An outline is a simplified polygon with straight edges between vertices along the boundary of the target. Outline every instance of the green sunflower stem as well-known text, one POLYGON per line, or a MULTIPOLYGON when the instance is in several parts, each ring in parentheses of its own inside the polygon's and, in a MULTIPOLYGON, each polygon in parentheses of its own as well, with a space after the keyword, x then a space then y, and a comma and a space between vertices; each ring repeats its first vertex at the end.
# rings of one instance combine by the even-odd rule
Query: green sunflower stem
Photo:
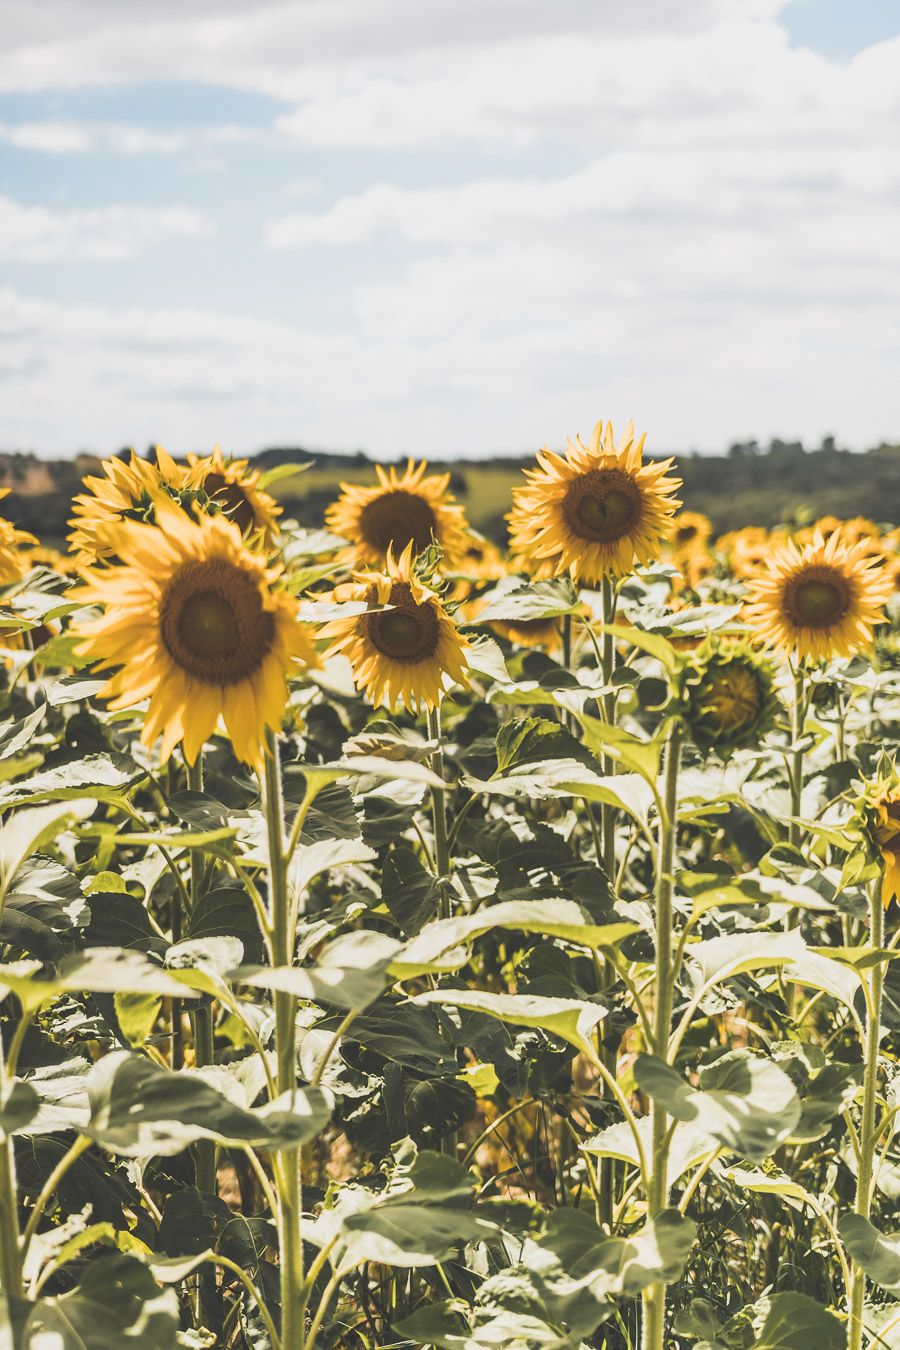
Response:
MULTIPOLYGON (((673 957, 674 910, 673 905, 675 848, 677 828, 677 789, 682 737, 682 725, 676 721, 672 726, 666 752, 664 795, 659 824, 659 841, 655 904, 656 913, 655 950, 657 976, 653 1039, 653 1051, 668 1063, 674 993, 675 969, 673 957)), ((651 1154, 648 1193, 648 1218, 654 1220, 668 1205, 667 1165, 669 1148, 668 1135, 669 1118, 662 1107, 655 1100, 651 1106, 651 1154)), ((643 1309, 642 1350, 664 1350, 666 1285, 659 1281, 645 1289, 642 1297, 643 1309)))
POLYGON ((806 707, 806 687, 805 670, 802 663, 798 663, 794 676, 794 691, 791 712, 791 749, 789 767, 789 780, 791 799, 791 820, 789 824, 789 843, 794 847, 800 847, 802 832, 798 821, 802 808, 803 768, 803 751, 800 746, 804 730, 806 707))
MULTIPOLYGON (((199 1068, 215 1064, 212 1004, 204 1000, 191 1015, 193 1029, 195 1066, 199 1068)), ((214 1141, 201 1139, 195 1146, 195 1175, 197 1188, 203 1193, 218 1194, 214 1141)), ((190 854, 190 898, 192 911, 196 908, 202 896, 205 878, 205 863, 202 849, 191 849, 190 854)), ((193 764, 187 766, 188 790, 200 794, 203 790, 202 749, 193 764)))
MULTIPOLYGON (((280 1150, 275 1157, 275 1177, 279 1203, 278 1224, 280 1252, 280 1279, 282 1322, 281 1343, 286 1349, 303 1345, 304 1319, 302 1296, 304 1269, 301 1228, 302 1216, 302 1195, 299 1147, 280 1150)), ((293 959, 294 938, 287 875, 288 862, 284 829, 284 806, 280 763, 276 737, 268 730, 264 766, 263 797, 267 828, 270 918, 269 953, 273 967, 289 966, 293 959)), ((296 1087, 296 1001, 294 995, 276 990, 274 997, 277 1089, 280 1094, 294 1092, 296 1087)))
MULTIPOLYGON (((13 1139, 5 1135, 0 1140, 0 1290, 10 1298, 22 1296, 22 1280, 17 1190, 13 1139)), ((0 1036, 0 1079, 7 1076, 2 1040, 0 1036)))
MULTIPOLYGON (((603 683, 607 690, 602 697, 602 720, 608 725, 614 725, 616 714, 616 694, 610 687, 615 671, 616 661, 615 636, 607 629, 615 620, 618 597, 614 581, 608 574, 604 574, 602 580, 602 621, 604 625, 601 649, 601 674, 603 683)), ((612 805, 603 803, 601 816, 602 864, 611 882, 615 880, 615 845, 616 811, 612 805)), ((612 762, 604 754, 602 764, 604 775, 614 772, 612 762)))
MULTIPOLYGON (((615 637, 607 628, 615 619, 618 598, 615 582, 610 575, 604 573, 601 584, 602 621, 604 625, 600 650, 602 682, 607 691, 602 695, 601 710, 603 721, 608 725, 614 725, 616 714, 616 693, 610 688, 616 665, 615 637)), ((598 859, 612 887, 616 879, 616 835, 617 813, 610 803, 602 803, 600 810, 600 855, 598 859)), ((607 1229, 612 1227, 616 1173, 615 1160, 609 1156, 600 1160, 598 1172, 598 1219, 607 1229)), ((617 1059, 617 1049, 602 1044, 602 1032, 598 1029, 598 1035, 601 1039, 598 1050, 606 1068, 615 1079, 617 1059)), ((604 958, 599 974, 599 991, 606 989, 614 982, 615 974, 610 959, 604 958)), ((603 773, 607 775, 615 771, 609 756, 604 755, 601 762, 603 773)), ((608 1090, 604 1084, 603 1095, 608 1096, 608 1090)))
MULTIPOLYGON (((866 1005, 863 1100, 859 1131, 860 1153, 858 1167, 854 1212, 868 1220, 871 1211, 874 1183, 874 1166, 879 1129, 876 1125, 878 1088, 880 1030, 884 977, 884 963, 878 962, 869 969, 866 1005)), ((853 1262, 849 1295, 848 1350, 860 1350, 863 1344, 866 1283, 865 1272, 853 1262)), ((871 887, 869 895, 870 945, 877 950, 884 944, 884 910, 882 896, 882 880, 880 874, 871 887)))
MULTIPOLYGON (((432 817, 435 849, 434 853, 435 869, 440 891, 440 918, 451 917, 451 908, 448 882, 451 872, 451 858, 447 822, 446 791, 442 788, 432 787, 431 792, 432 817)), ((431 756, 431 769, 439 778, 443 778, 444 762, 440 707, 427 711, 427 725, 429 740, 434 742, 436 747, 431 756)))

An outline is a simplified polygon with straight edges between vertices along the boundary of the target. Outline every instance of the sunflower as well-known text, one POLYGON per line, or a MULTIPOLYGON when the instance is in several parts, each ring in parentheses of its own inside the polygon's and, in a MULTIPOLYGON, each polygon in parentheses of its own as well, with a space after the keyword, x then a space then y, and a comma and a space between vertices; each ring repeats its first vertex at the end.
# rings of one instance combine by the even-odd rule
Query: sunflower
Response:
POLYGON ((287 697, 287 677, 297 661, 306 667, 318 664, 312 641, 296 617, 297 599, 275 587, 280 568, 271 568, 245 545, 237 525, 221 514, 199 516, 195 522, 175 503, 159 500, 155 525, 127 521, 119 525, 114 543, 121 564, 87 569, 73 598, 103 607, 103 614, 75 625, 78 654, 98 663, 99 670, 116 669, 103 691, 115 710, 150 699, 141 739, 149 748, 161 734, 163 763, 181 740, 187 761, 192 763, 222 716, 238 758, 257 767, 261 760, 264 727, 278 728, 287 697))
POLYGON ((526 620, 510 621, 499 620, 493 621, 490 625, 491 630, 499 636, 518 646, 553 651, 557 650, 561 645, 562 637, 562 624, 558 616, 526 620))
POLYGON ((410 545, 415 555, 423 552, 433 541, 441 549, 445 567, 456 567, 464 560, 469 543, 464 510, 448 491, 450 473, 426 475, 427 461, 416 464, 410 458, 402 474, 392 465, 388 470, 376 465, 378 482, 374 487, 341 482, 341 496, 326 511, 326 523, 329 529, 351 543, 344 559, 353 567, 380 566, 390 552, 399 557, 410 545))
POLYGON ((352 666, 356 688, 365 692, 374 705, 384 704, 393 710, 401 702, 411 711, 436 708, 450 682, 467 685, 467 641, 462 638, 438 595, 415 576, 413 569, 413 545, 411 541, 397 560, 389 548, 384 572, 356 572, 352 583, 341 586, 341 598, 367 603, 367 611, 326 623, 320 636, 331 641, 325 657, 343 653, 352 666))
POLYGON ((701 513, 681 509, 674 518, 670 538, 671 548, 677 553, 690 552, 698 548, 705 548, 712 534, 712 523, 708 517, 701 513))
POLYGON ((235 522, 244 535, 260 537, 266 545, 271 545, 278 533, 277 517, 283 509, 272 496, 259 487, 261 470, 250 470, 248 459, 226 460, 217 444, 209 456, 204 457, 188 454, 188 485, 201 492, 227 516, 235 522))
POLYGON ((629 423, 623 442, 616 447, 611 424, 597 423, 587 447, 579 440, 569 441, 563 455, 544 449, 537 454, 537 469, 525 471, 527 484, 513 490, 513 508, 509 516, 512 554, 540 561, 552 560, 555 575, 568 571, 574 579, 593 584, 605 574, 624 574, 658 556, 662 540, 671 534, 672 518, 680 504, 673 495, 680 482, 666 474, 673 461, 643 463, 644 436, 635 441, 633 423, 629 423))
POLYGON ((757 653, 745 642, 708 639, 698 651, 687 670, 685 716, 697 746, 703 750, 717 750, 721 755, 738 747, 756 743, 774 722, 777 704, 773 671, 768 661, 757 653))
MULTIPOLYGON (((37 545, 38 541, 32 534, 18 529, 10 520, 0 517, 0 585, 8 585, 20 580, 29 568, 28 553, 22 551, 26 546, 37 545)), ((0 500, 9 495, 11 488, 0 489, 0 500)))
POLYGON ((884 786, 868 802, 871 813, 872 834, 882 857, 884 867, 882 893, 884 907, 888 907, 894 897, 900 899, 900 789, 895 782, 884 786))
POLYGON ((882 607, 890 597, 891 583, 884 568, 867 557, 862 544, 847 546, 835 532, 826 543, 819 535, 801 551, 792 541, 772 552, 767 571, 750 582, 747 617, 763 638, 786 652, 796 651, 799 658, 826 659, 833 654, 847 657, 871 640, 874 627, 882 619, 882 607))
POLYGON ((155 504, 160 498, 176 495, 186 487, 187 469, 177 464, 162 447, 155 447, 155 463, 138 457, 132 449, 129 460, 114 458, 101 464, 105 477, 87 476, 83 481, 86 492, 75 497, 73 503, 74 517, 68 522, 73 528, 67 539, 76 555, 76 566, 81 567, 116 555, 113 541, 118 525, 124 520, 152 520, 155 504))

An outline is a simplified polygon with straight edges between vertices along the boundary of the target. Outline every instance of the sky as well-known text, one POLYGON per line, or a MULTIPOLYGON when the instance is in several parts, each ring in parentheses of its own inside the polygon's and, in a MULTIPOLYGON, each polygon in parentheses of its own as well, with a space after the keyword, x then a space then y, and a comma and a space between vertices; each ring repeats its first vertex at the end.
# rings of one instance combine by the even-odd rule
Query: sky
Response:
POLYGON ((855 450, 900 436, 900 0, 395 0, 0 0, 0 448, 55 456, 160 443, 177 455, 219 444, 233 454, 278 444, 391 456, 521 454, 589 430, 600 417, 648 432, 647 450, 717 452, 734 440, 800 437, 811 446, 830 433, 855 450))

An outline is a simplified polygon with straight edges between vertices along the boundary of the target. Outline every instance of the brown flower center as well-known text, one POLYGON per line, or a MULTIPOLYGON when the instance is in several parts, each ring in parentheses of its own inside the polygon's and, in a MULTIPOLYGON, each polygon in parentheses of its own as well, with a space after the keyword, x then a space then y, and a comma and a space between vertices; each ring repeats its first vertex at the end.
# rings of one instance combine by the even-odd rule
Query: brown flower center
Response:
POLYGON ((392 491, 381 494, 366 505, 360 514, 360 531, 365 542, 382 554, 386 554, 389 546, 397 556, 412 542, 414 553, 420 553, 428 547, 436 530, 436 517, 429 503, 421 497, 405 491, 392 491))
POLYGON ((850 606, 851 596, 847 581, 839 572, 829 566, 815 566, 806 569, 791 579, 785 589, 784 603, 787 614, 794 626, 817 629, 825 629, 837 624, 844 616, 850 606))
POLYGON ((224 559, 211 559, 186 563, 174 574, 163 595, 160 611, 160 630, 163 643, 171 659, 190 676, 208 684, 231 685, 245 681, 257 671, 270 650, 274 634, 274 616, 264 608, 257 583, 251 575, 224 559))
POLYGON ((406 582, 393 584, 389 601, 392 609, 373 612, 365 616, 368 639, 381 655, 403 664, 415 664, 431 658, 437 649, 439 637, 438 617, 431 604, 417 605, 406 582))
POLYGON ((252 529, 256 521, 252 505, 246 494, 238 483, 227 480, 223 474, 214 471, 206 474, 203 481, 203 489, 211 500, 217 503, 224 513, 237 524, 243 534, 252 529))
POLYGON ((563 503, 563 511, 569 528, 578 536, 591 542, 600 543, 615 542, 632 532, 641 515, 641 496, 636 484, 628 474, 618 469, 591 471, 574 480, 570 485, 563 503))

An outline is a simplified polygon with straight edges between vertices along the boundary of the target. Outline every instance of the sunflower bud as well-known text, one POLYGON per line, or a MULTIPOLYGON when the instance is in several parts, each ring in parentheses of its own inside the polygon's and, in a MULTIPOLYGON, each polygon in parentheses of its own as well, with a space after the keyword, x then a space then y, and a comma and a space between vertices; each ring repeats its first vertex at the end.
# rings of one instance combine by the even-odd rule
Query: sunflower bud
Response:
POLYGON ((725 757, 734 749, 757 742, 773 723, 778 706, 772 669, 768 661, 744 642, 709 639, 697 652, 686 670, 683 684, 685 709, 684 715, 696 744, 703 751, 713 750, 725 757))

